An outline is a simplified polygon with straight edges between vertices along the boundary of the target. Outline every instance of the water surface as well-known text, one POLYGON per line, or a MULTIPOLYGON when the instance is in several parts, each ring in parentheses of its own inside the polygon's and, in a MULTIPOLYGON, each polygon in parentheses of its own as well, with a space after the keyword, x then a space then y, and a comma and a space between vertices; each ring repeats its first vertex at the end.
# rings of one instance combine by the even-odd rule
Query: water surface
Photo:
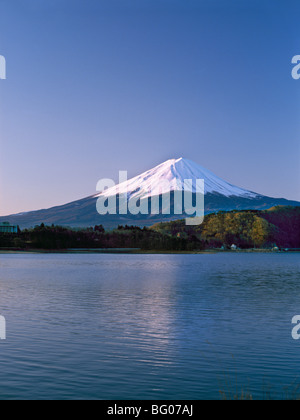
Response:
POLYGON ((0 314, 5 316, 7 321, 7 340, 0 342, 0 398, 43 399, 218 399, 221 392, 232 393, 242 389, 257 398, 268 397, 269 391, 274 398, 284 397, 284 389, 288 386, 290 396, 296 382, 300 382, 300 342, 291 339, 291 318, 300 312, 299 285, 300 273, 299 254, 230 254, 176 255, 0 255, 0 314))

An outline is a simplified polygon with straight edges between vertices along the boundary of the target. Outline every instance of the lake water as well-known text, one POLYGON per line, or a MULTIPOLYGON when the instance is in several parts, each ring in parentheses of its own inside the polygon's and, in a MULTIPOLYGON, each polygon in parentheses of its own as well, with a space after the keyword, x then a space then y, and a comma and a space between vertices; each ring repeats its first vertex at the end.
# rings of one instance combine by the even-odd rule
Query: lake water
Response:
POLYGON ((70 254, 34 255, 0 255, 0 312, 7 320, 7 341, 0 341, 0 399, 45 399, 219 399, 222 392, 235 394, 236 389, 251 393, 256 398, 278 398, 291 396, 300 379, 300 341, 294 341, 291 336, 293 315, 300 314, 300 264, 299 254, 279 254, 228 253, 197 255, 74 255, 70 254))

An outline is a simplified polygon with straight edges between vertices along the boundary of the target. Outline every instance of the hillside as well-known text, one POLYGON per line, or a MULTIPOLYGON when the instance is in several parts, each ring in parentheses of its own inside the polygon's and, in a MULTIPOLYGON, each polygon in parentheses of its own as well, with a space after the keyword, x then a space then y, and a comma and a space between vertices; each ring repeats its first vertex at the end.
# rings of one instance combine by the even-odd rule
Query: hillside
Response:
POLYGON ((229 247, 234 244, 241 248, 267 247, 271 247, 276 245, 281 248, 300 248, 300 207, 282 207, 278 206, 265 211, 241 211, 221 212, 207 215, 202 225, 194 227, 187 227, 184 221, 178 221, 167 223, 160 223, 153 226, 152 229, 163 234, 184 238, 196 239, 202 243, 204 247, 208 248, 223 247, 221 246, 229 247))

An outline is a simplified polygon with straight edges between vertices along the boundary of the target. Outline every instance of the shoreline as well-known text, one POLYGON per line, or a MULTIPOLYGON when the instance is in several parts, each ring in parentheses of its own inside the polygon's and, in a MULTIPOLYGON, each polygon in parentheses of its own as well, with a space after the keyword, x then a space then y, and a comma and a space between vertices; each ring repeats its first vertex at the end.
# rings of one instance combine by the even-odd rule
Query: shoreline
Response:
POLYGON ((74 249, 58 250, 36 249, 29 250, 7 249, 0 249, 0 255, 15 254, 25 255, 36 254, 97 254, 115 254, 119 255, 123 254, 142 255, 164 255, 173 254, 186 255, 209 254, 216 254, 227 253, 231 254, 238 253, 264 253, 279 254, 296 253, 300 253, 300 250, 275 251, 271 249, 253 249, 235 250, 231 250, 209 249, 200 251, 183 251, 151 250, 143 250, 135 248, 134 249, 126 248, 114 248, 110 249, 74 249))

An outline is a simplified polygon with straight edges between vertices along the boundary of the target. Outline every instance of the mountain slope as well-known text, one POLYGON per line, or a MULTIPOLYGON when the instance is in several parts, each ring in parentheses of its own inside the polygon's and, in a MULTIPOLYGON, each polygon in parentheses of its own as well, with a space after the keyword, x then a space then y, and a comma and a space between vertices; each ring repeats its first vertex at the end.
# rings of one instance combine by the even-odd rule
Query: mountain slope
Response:
MULTIPOLYGON (((155 195, 163 194, 168 192, 166 181, 169 183, 171 191, 181 191, 185 180, 189 180, 204 179, 205 183, 205 194, 219 194, 228 197, 234 196, 248 198, 257 198, 259 195, 228 183, 217 176, 208 170, 187 159, 182 158, 169 160, 146 172, 128 181, 109 189, 103 193, 95 196, 98 197, 101 195, 110 196, 129 192, 128 196, 131 198, 136 197, 143 199, 155 195)), ((189 185, 189 191, 196 192, 195 183, 189 185)))
MULTIPOLYGON (((205 179, 205 212, 210 213, 222 210, 242 210, 246 209, 261 210, 280 205, 289 206, 300 206, 300 202, 267 197, 235 186, 223 180, 204 168, 189 160, 180 158, 167 161, 150 170, 119 185, 84 199, 49 209, 8 216, 0 218, 0 222, 6 221, 18 225, 22 228, 28 228, 42 223, 50 225, 54 224, 75 227, 85 227, 103 224, 104 227, 109 228, 115 227, 120 224, 133 224, 139 226, 148 226, 161 221, 176 220, 181 217, 172 213, 168 215, 161 214, 153 215, 111 215, 101 216, 97 213, 96 204, 99 197, 114 197, 126 193, 128 199, 133 198, 150 201, 152 196, 161 196, 167 193, 169 184, 171 191, 171 208, 173 208, 175 191, 182 191, 183 180, 205 179)), ((195 183, 189 183, 189 190, 195 193, 195 183)))

